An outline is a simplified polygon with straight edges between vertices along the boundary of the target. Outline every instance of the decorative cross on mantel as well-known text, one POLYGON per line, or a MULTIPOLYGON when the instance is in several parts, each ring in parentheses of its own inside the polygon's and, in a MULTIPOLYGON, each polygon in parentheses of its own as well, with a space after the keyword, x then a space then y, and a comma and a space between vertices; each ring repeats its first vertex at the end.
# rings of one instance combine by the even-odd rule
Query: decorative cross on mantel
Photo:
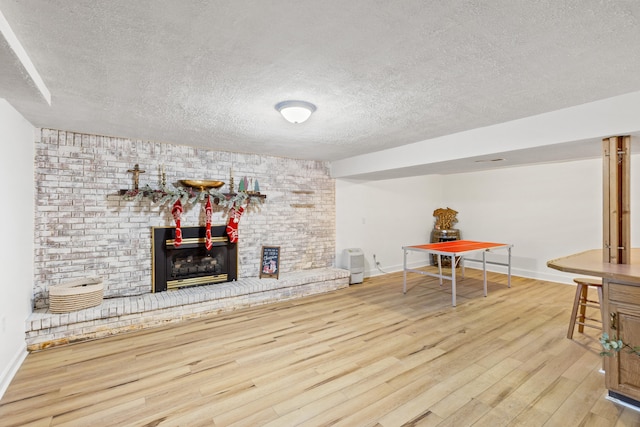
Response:
POLYGON ((147 171, 141 170, 140 171, 139 164, 135 164, 134 169, 130 169, 126 172, 133 173, 134 185, 134 190, 138 190, 139 188, 139 176, 141 173, 145 173, 147 171))

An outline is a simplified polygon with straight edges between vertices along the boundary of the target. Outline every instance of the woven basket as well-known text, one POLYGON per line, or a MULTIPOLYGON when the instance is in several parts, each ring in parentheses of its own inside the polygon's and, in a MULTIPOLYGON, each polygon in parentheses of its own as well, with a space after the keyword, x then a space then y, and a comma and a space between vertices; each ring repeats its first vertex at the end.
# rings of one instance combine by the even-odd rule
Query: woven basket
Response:
POLYGON ((62 313, 79 310, 99 305, 103 302, 103 279, 96 277, 90 277, 72 281, 57 285, 50 286, 49 291, 50 311, 53 313, 62 313))

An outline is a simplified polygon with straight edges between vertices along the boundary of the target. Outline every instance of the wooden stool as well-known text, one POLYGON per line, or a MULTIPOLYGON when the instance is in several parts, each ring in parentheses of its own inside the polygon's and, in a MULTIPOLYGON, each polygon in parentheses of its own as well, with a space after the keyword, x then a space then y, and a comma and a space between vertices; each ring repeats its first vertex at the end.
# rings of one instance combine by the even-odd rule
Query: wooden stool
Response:
POLYGON ((603 294, 602 281, 599 279, 585 278, 575 278, 574 281, 577 285, 576 293, 568 331, 567 338, 572 339, 575 325, 578 324, 578 331, 583 334, 585 326, 602 330, 602 322, 604 318, 602 300, 603 302, 603 294), (586 307, 598 308, 600 311, 600 319, 586 317, 586 307), (588 300, 588 293, 589 287, 597 288, 598 297, 598 301, 588 300), (594 323, 586 323, 590 321, 594 323))

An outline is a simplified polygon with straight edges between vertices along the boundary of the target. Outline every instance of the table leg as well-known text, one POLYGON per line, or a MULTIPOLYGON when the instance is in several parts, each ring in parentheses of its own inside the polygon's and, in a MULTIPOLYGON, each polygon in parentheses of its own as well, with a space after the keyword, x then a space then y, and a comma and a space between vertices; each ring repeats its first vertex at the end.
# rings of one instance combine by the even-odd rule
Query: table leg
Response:
POLYGON ((442 286, 443 284, 442 265, 441 260, 441 256, 439 253, 437 256, 438 262, 439 280, 439 285, 442 286))
POLYGON ((464 258, 462 255, 459 262, 461 266, 462 278, 463 280, 465 277, 465 271, 464 258))
POLYGON ((456 273, 455 258, 452 254, 451 259, 451 264, 452 270, 451 274, 452 284, 452 306, 456 308, 456 273))
POLYGON ((406 284, 407 266, 406 260, 407 256, 407 250, 404 250, 403 259, 403 293, 406 294, 406 284))
POLYGON ((484 295, 486 298, 487 294, 487 282, 486 263, 486 251, 484 251, 483 254, 483 282, 484 295))
POLYGON ((508 250, 508 288, 512 287, 511 286, 511 247, 509 247, 508 250))

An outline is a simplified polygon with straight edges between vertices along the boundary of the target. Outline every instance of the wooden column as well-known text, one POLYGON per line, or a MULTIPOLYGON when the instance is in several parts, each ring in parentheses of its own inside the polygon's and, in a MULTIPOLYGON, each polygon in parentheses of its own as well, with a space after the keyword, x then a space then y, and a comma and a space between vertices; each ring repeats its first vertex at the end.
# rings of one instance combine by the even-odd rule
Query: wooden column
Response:
POLYGON ((630 136, 616 136, 603 139, 603 252, 604 262, 616 264, 630 264, 630 258, 630 136))

